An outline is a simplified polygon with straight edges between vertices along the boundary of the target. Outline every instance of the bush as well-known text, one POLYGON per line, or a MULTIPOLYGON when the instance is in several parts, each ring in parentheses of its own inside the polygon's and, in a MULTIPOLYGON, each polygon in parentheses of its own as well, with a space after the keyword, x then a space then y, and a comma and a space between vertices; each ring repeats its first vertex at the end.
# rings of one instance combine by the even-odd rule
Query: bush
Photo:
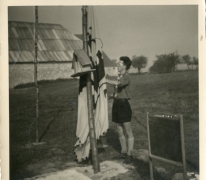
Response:
POLYGON ((157 60, 155 60, 153 66, 150 67, 149 70, 151 73, 169 73, 174 72, 176 64, 178 63, 178 58, 179 56, 173 53, 166 55, 168 54, 157 55, 157 60))

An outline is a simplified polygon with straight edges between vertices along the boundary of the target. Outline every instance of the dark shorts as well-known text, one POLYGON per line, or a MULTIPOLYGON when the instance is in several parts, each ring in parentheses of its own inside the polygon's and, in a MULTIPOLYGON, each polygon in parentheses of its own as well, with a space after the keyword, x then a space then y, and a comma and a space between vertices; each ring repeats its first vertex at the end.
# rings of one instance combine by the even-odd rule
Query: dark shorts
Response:
POLYGON ((113 103, 112 110, 112 121, 118 123, 130 122, 132 117, 132 112, 130 104, 128 100, 126 99, 115 99, 113 103))

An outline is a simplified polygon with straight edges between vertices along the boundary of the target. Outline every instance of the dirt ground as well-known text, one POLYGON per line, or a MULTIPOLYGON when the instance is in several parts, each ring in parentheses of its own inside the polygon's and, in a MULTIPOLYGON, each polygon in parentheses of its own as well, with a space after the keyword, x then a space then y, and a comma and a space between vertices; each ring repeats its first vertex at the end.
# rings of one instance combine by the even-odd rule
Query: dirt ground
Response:
MULTIPOLYGON (((84 167, 92 164, 90 162, 78 163, 75 161, 75 157, 73 153, 73 146, 76 141, 75 133, 77 117, 78 80, 64 80, 40 84, 39 105, 39 128, 40 142, 45 142, 45 144, 37 146, 30 146, 29 143, 35 142, 35 92, 35 88, 22 88, 10 90, 9 107, 10 105, 10 174, 11 180, 30 178, 47 173, 52 173, 75 167, 84 167)), ((148 148, 147 136, 146 115, 146 111, 155 112, 169 112, 174 113, 181 112, 184 116, 185 142, 187 168, 188 172, 194 172, 198 174, 199 170, 199 120, 198 97, 198 72, 179 72, 171 74, 132 76, 133 81, 131 105, 133 112, 133 116, 132 123, 135 140, 134 149, 134 160, 131 167, 128 172, 117 176, 116 179, 140 179, 150 180, 148 161, 144 160, 146 152, 148 148)), ((113 158, 120 152, 120 146, 115 125, 111 120, 111 114, 112 100, 108 100, 109 112, 109 129, 105 136, 105 143, 109 146, 105 149, 99 148, 99 159, 100 163, 104 161, 113 161, 113 158)), ((183 169, 154 161, 155 169, 155 175, 160 179, 170 180, 176 173, 181 173, 183 169)), ((113 90, 108 88, 108 94, 113 90)))
MULTIPOLYGON (((84 164, 80 164, 76 162, 65 163, 61 170, 57 169, 55 163, 50 163, 44 164, 43 169, 41 164, 33 164, 27 168, 31 171, 37 171, 37 168, 41 173, 41 175, 36 176, 29 178, 25 178, 25 180, 54 180, 58 179, 65 180, 69 179, 70 180, 126 180, 124 179, 131 180, 143 180, 150 179, 150 175, 148 163, 148 151, 143 149, 134 152, 134 156, 133 163, 129 164, 124 164, 122 160, 104 161, 100 163, 100 173, 94 174, 93 166, 92 166, 90 161, 84 164), (142 164, 139 167, 138 164, 142 164)), ((171 167, 167 166, 154 166, 154 178, 157 180, 183 180, 183 173, 180 168, 178 173, 175 168, 176 172, 172 171, 171 167)), ((198 173, 191 172, 187 172, 188 180, 198 180, 199 178, 198 173)))

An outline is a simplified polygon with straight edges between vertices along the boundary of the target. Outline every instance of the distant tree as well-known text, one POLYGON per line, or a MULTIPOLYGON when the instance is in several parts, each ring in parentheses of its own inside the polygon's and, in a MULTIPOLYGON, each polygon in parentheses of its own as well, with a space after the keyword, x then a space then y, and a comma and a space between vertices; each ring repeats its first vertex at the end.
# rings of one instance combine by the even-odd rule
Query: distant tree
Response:
POLYGON ((179 55, 174 53, 172 53, 168 55, 167 60, 168 62, 169 60, 169 72, 174 72, 177 64, 180 62, 179 59, 179 55))
POLYGON ((143 56, 138 56, 138 57, 134 55, 132 58, 132 65, 133 67, 138 69, 139 76, 140 74, 141 69, 146 67, 147 63, 147 57, 143 56))
POLYGON ((174 53, 170 53, 172 54, 168 54, 156 55, 157 60, 154 61, 154 63, 149 69, 150 72, 161 73, 170 73, 175 71, 175 66, 176 68, 177 63, 179 63, 179 55, 178 55, 174 53))
POLYGON ((188 69, 190 69, 190 65, 192 64, 191 59, 191 58, 188 54, 183 56, 182 57, 182 58, 187 65, 188 69))
POLYGON ((194 57, 193 58, 193 64, 196 65, 196 69, 198 69, 198 58, 194 57))

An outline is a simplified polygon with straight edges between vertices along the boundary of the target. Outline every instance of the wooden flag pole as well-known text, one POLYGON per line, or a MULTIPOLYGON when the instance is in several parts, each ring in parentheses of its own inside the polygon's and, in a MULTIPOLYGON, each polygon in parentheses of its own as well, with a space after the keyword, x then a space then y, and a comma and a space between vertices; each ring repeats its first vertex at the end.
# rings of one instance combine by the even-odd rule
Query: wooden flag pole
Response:
MULTIPOLYGON (((87 96, 88 114, 89 132, 91 149, 92 151, 92 159, 94 171, 95 174, 99 172, 100 172, 100 167, 98 157, 98 152, 96 139, 95 126, 93 110, 92 90, 91 81, 91 73, 90 71, 87 75, 87 96)), ((87 53, 88 55, 87 37, 87 15, 86 6, 83 6, 82 9, 83 14, 82 12, 83 37, 83 48, 87 53)))
POLYGON ((34 79, 36 90, 36 143, 40 142, 39 141, 39 90, 37 76, 37 66, 38 48, 37 44, 38 38, 38 33, 36 28, 38 24, 38 6, 35 6, 35 29, 34 27, 35 33, 35 53, 34 68, 34 79))

